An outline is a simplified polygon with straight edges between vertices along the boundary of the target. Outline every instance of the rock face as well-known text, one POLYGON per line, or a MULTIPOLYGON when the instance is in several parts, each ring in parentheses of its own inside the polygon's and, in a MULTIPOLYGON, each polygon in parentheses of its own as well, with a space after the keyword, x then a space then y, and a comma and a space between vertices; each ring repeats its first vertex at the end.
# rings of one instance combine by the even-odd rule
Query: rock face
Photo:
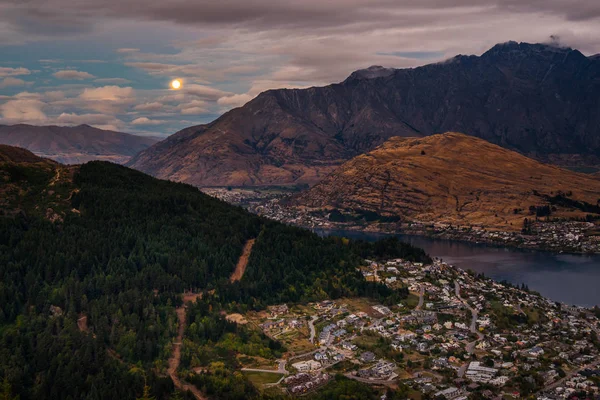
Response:
POLYGON ((305 89, 266 91, 239 109, 228 112, 212 123, 185 129, 137 155, 128 165, 156 176, 203 186, 315 183, 343 161, 374 148, 392 136, 415 137, 455 130, 478 137, 543 161, 566 165, 600 165, 600 59, 587 56, 575 50, 544 45, 509 42, 497 45, 481 56, 457 56, 445 62, 412 69, 397 70, 374 67, 354 73, 342 83, 305 89))
POLYGON ((0 126, 0 143, 13 146, 25 148, 40 156, 49 158, 64 164, 78 164, 93 160, 103 160, 118 163, 124 163, 137 153, 149 147, 157 142, 158 138, 144 137, 118 132, 103 130, 84 125, 73 127, 45 126, 35 126, 21 124, 9 126, 0 126))
POLYGON ((544 164, 478 138, 456 133, 448 133, 422 138, 392 138, 374 150, 344 163, 339 169, 307 191, 291 199, 291 205, 315 209, 337 210, 343 213, 370 212, 383 216, 399 216, 403 221, 438 222, 462 226, 477 225, 512 230, 521 229, 524 218, 536 218, 530 215, 530 207, 549 206, 553 217, 584 217, 588 214, 600 214, 600 182, 592 177, 544 164), (586 211, 576 207, 575 203, 587 207, 586 211))

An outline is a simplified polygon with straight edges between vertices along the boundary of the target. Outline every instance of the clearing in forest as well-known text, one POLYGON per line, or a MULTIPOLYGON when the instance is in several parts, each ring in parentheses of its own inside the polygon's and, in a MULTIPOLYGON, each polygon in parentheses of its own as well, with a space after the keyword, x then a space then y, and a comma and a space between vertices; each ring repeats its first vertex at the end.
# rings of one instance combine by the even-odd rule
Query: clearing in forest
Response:
POLYGON ((239 259, 235 269, 233 273, 230 278, 230 282, 234 282, 238 281, 242 278, 248 263, 249 258, 254 244, 256 239, 251 239, 246 242, 242 254, 239 259))

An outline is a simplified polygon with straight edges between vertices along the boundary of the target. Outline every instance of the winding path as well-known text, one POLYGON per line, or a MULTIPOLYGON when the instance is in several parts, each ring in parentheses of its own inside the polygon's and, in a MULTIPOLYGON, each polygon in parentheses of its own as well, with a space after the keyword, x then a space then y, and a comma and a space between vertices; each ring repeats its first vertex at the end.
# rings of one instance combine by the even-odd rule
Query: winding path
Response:
POLYGON ((424 287, 423 285, 419 285, 419 301, 416 307, 415 306, 415 310, 421 310, 423 306, 424 302, 424 287))
POLYGON ((320 318, 317 316, 312 316, 308 323, 310 331, 310 336, 309 341, 314 344, 314 341, 316 333, 315 329, 314 322, 320 318))
POLYGON ((186 310, 185 300, 194 301, 202 294, 194 294, 192 295, 184 295, 184 305, 176 309, 178 320, 178 332, 176 340, 173 344, 172 355, 168 361, 169 366, 168 369, 168 373, 175 387, 183 392, 190 391, 197 400, 207 400, 207 397, 202 394, 195 386, 181 380, 176 374, 180 364, 181 354, 181 349, 186 322, 186 317, 185 308, 186 310))
POLYGON ((477 330, 477 325, 478 311, 470 306, 467 301, 463 299, 460 295, 460 286, 458 282, 459 281, 455 281, 455 293, 458 299, 470 310, 472 314, 472 318, 470 326, 470 331, 478 336, 477 340, 469 343, 466 345, 466 349, 467 353, 472 354, 474 353, 475 346, 477 342, 483 340, 485 337, 485 335, 477 330))
POLYGON ((243 276, 246 269, 251 252, 256 239, 249 239, 244 246, 242 254, 239 259, 235 269, 230 278, 231 283, 241 280, 243 276))

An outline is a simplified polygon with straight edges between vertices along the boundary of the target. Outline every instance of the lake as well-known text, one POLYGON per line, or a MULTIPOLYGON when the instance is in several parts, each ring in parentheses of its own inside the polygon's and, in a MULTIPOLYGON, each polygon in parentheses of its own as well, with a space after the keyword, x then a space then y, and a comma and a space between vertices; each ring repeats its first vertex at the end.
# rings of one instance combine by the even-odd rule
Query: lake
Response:
MULTIPOLYGON (((401 240, 422 248, 433 257, 438 257, 452 265, 482 273, 497 281, 505 280, 518 285, 524 283, 532 289, 553 300, 575 305, 588 306, 600 305, 600 255, 587 256, 583 255, 558 254, 546 252, 496 247, 480 244, 408 235, 397 235, 401 240)), ((366 240, 377 240, 386 234, 369 233, 352 231, 321 231, 316 232, 322 235, 333 235, 366 240)))

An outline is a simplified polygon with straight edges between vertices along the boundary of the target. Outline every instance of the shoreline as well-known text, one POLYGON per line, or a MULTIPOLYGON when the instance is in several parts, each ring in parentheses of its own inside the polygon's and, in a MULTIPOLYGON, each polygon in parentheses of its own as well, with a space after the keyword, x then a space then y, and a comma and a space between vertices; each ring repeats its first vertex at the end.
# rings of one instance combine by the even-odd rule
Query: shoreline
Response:
MULTIPOLYGON (((584 256, 589 255, 589 256, 600 255, 600 251, 586 251, 576 250, 572 248, 565 248, 557 249, 545 246, 543 243, 536 246, 511 242, 500 241, 482 237, 478 237, 477 240, 470 239, 458 233, 449 233, 445 231, 419 230, 382 228, 374 225, 364 227, 355 225, 340 225, 336 224, 329 226, 318 226, 306 224, 298 224, 286 221, 280 221, 313 231, 347 231, 366 234, 397 235, 402 235, 454 241, 469 244, 490 246, 497 248, 507 248, 515 250, 523 250, 543 252, 554 254, 567 254, 584 256)), ((487 233, 493 233, 495 234, 499 232, 493 231, 487 233)))

